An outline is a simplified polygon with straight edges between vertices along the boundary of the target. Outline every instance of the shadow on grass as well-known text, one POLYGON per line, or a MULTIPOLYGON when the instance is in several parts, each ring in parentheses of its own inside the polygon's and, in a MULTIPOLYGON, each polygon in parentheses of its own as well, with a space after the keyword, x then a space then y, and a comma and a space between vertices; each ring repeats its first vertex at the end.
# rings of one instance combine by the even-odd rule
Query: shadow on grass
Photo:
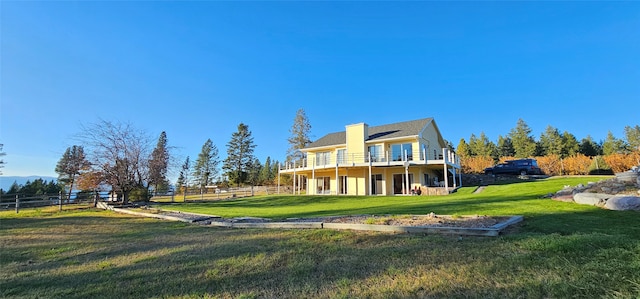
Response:
POLYGON ((631 283, 640 279, 640 252, 640 229, 637 225, 638 213, 588 210, 576 212, 531 215, 518 233, 498 238, 466 238, 461 241, 456 237, 403 235, 319 230, 229 230, 130 217, 120 217, 95 211, 95 216, 11 219, 2 223, 3 288, 0 293, 3 297, 96 298, 129 297, 216 297, 467 297, 598 297, 619 293, 623 296, 638 294, 631 283), (34 234, 25 238, 24 233, 34 234))

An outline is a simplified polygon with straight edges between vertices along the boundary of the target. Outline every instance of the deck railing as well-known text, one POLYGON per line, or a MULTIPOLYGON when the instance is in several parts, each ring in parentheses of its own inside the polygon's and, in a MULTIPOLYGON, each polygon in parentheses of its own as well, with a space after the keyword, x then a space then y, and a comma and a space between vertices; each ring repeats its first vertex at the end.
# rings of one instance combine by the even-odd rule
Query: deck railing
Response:
POLYGON ((425 163, 429 160, 460 165, 459 158, 453 152, 443 147, 442 153, 436 156, 430 155, 424 150, 416 155, 412 152, 405 151, 402 155, 398 155, 392 156, 391 152, 387 151, 374 155, 367 153, 344 153, 340 155, 336 153, 329 156, 318 156, 314 159, 302 158, 291 162, 287 162, 280 165, 280 170, 289 170, 311 168, 321 168, 360 165, 370 163, 375 166, 385 163, 389 165, 396 164, 393 162, 421 162, 425 163))

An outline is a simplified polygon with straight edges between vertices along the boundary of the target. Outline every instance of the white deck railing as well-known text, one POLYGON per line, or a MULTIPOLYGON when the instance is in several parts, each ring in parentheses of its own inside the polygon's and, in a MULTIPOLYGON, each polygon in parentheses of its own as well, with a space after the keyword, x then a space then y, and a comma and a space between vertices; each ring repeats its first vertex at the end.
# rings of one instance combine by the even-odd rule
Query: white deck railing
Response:
POLYGON ((384 154, 372 155, 369 153, 347 153, 342 155, 334 154, 329 157, 318 157, 309 161, 306 157, 292 162, 283 163, 279 167, 281 171, 308 169, 318 169, 335 167, 364 166, 371 164, 373 166, 403 165, 407 162, 414 164, 446 164, 460 166, 460 161, 456 154, 444 147, 441 154, 436 157, 433 155, 429 156, 425 149, 417 155, 413 152, 406 151, 401 155, 395 152, 393 156, 388 150, 384 154))

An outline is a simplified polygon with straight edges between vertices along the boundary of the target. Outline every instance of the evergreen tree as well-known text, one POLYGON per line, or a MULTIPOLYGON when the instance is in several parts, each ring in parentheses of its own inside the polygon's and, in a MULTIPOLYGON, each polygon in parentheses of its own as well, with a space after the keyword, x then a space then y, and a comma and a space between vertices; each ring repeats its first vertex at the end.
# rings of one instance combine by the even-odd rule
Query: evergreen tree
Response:
MULTIPOLYGON (((7 163, 3 160, 5 159, 0 159, 0 175, 2 175, 3 174, 1 170, 1 168, 3 168, 5 163, 7 163)), ((5 156, 7 154, 1 150, 3 150, 3 144, 0 144, 0 158, 5 156)))
POLYGON ((178 188, 185 188, 185 191, 189 183, 189 175, 191 167, 190 163, 190 159, 188 155, 183 164, 182 164, 180 173, 178 178, 176 184, 178 188))
POLYGON ((193 177, 198 183, 202 191, 205 186, 209 185, 216 179, 219 174, 218 166, 220 162, 218 156, 218 150, 217 148, 209 138, 202 147, 200 154, 199 154, 194 166, 193 177))
POLYGON ((626 125, 624 129, 626 142, 627 142, 629 146, 632 151, 640 151, 640 126, 636 125, 635 127, 627 126, 626 125))
POLYGON ((17 181, 14 181, 7 192, 7 194, 15 194, 19 193, 19 192, 21 188, 17 181))
POLYGON ((248 171, 247 182, 249 182, 252 186, 259 185, 260 185, 260 174, 262 169, 262 165, 258 158, 254 158, 248 171))
POLYGON ((572 156, 578 153, 580 148, 580 147, 579 143, 574 135, 566 131, 562 134, 562 138, 563 144, 561 157, 565 158, 566 157, 572 156))
POLYGON ((469 146, 466 142, 464 138, 461 138, 458 144, 457 149, 457 155, 464 158, 465 157, 470 157, 471 155, 471 151, 469 146))
POLYGON ((563 151, 563 139, 558 129, 548 125, 546 129, 540 136, 539 142, 541 149, 541 156, 556 155, 561 156, 563 151))
POLYGON ((511 130, 508 136, 512 141, 513 146, 515 154, 514 156, 518 158, 525 158, 533 156, 536 152, 536 143, 531 133, 532 131, 523 119, 519 119, 517 123, 516 127, 511 130))
POLYGON ((498 157, 511 157, 515 155, 515 151, 511 140, 509 137, 504 137, 500 135, 498 137, 498 142, 497 147, 498 157))
POLYGON ((579 153, 589 157, 593 157, 602 154, 602 150, 599 144, 593 141, 592 137, 588 135, 587 137, 582 139, 579 146, 579 153))
POLYGON ((63 155, 56 165, 55 172, 58 173, 59 177, 58 181, 68 185, 68 200, 71 196, 73 187, 77 177, 84 171, 86 171, 90 168, 90 164, 84 153, 84 148, 81 146, 72 145, 74 146, 67 148, 63 155))
POLYGON ((294 157, 293 156, 297 151, 304 148, 311 143, 310 135, 311 126, 309 121, 303 108, 297 110, 293 125, 289 131, 291 135, 287 140, 290 146, 287 152, 287 161, 292 161, 294 157))
POLYGON ((272 172, 271 158, 267 157, 264 164, 261 169, 260 172, 259 177, 259 181, 263 184, 271 184, 272 180, 271 172, 272 172))
POLYGON ((472 133, 470 140, 469 146, 473 154, 477 156, 495 157, 497 154, 497 148, 495 144, 491 141, 488 138, 484 132, 481 132, 480 138, 476 138, 472 133))
POLYGON ((247 180, 247 173, 251 167, 254 160, 253 152, 255 147, 252 136, 247 125, 240 123, 238 126, 238 131, 233 133, 231 139, 227 144, 227 157, 224 162, 223 168, 230 181, 236 182, 237 187, 247 180))
POLYGON ((608 131, 607 137, 606 138, 602 145, 603 154, 608 155, 618 153, 622 153, 626 152, 626 145, 624 141, 615 137, 611 131, 608 131))
POLYGON ((158 139, 157 144, 151 154, 151 157, 149 161, 149 183, 154 186, 154 191, 158 192, 161 189, 166 189, 167 185, 167 173, 170 156, 169 155, 169 151, 167 145, 167 139, 166 132, 162 131, 158 139))
POLYGON ((277 184, 277 182, 276 180, 279 173, 280 162, 276 160, 272 164, 272 166, 270 174, 270 181, 271 181, 277 184))

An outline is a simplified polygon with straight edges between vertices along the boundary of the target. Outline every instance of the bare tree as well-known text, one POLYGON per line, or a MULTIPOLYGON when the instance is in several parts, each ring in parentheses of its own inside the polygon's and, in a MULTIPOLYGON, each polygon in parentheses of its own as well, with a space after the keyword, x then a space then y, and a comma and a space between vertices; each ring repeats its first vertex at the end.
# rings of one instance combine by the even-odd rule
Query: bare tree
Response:
POLYGON ((135 128, 129 123, 115 123, 105 120, 100 120, 99 122, 82 127, 81 133, 77 136, 89 153, 89 159, 96 171, 100 172, 106 184, 110 185, 122 200, 123 203, 128 203, 131 191, 139 189, 147 190, 149 179, 149 163, 151 138, 144 132, 135 128))

